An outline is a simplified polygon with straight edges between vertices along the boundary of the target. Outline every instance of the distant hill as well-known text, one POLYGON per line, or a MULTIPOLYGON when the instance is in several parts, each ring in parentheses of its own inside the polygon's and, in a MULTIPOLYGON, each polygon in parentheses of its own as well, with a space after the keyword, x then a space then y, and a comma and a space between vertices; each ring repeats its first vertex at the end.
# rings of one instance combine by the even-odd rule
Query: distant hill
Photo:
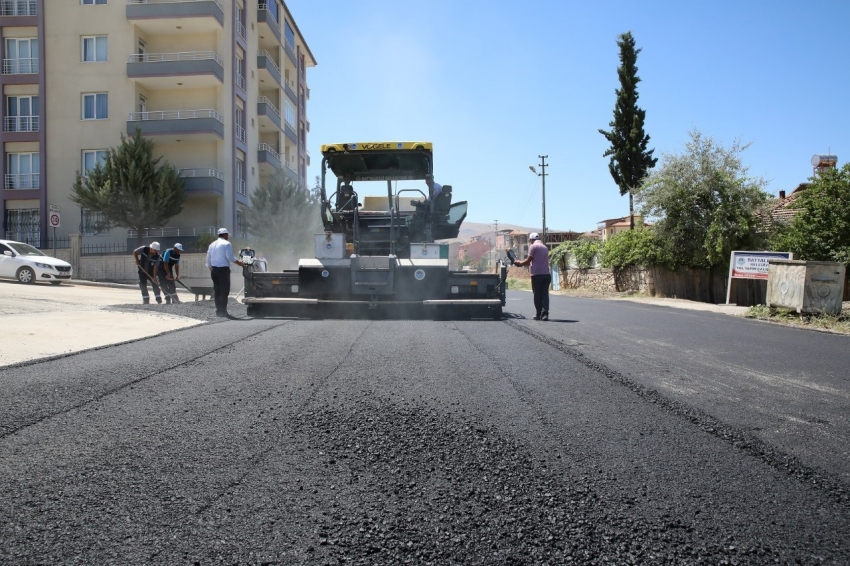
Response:
MULTIPOLYGON (((490 224, 468 222, 464 222, 461 226, 459 233, 458 238, 444 241, 449 242, 453 242, 458 241, 464 243, 469 241, 476 237, 489 238, 495 242, 495 233, 494 226, 490 224)), ((504 229, 519 230, 527 233, 535 231, 539 231, 539 228, 532 228, 516 225, 499 223, 498 227, 500 231, 504 229)))

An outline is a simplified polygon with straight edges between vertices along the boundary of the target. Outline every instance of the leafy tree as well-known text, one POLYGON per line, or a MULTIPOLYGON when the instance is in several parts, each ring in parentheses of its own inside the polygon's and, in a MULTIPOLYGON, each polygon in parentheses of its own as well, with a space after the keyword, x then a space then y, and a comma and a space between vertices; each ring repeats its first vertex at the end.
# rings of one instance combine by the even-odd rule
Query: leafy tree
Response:
POLYGON ((252 194, 250 207, 244 211, 248 234, 259 240, 269 253, 276 255, 286 252, 296 258, 313 253, 312 235, 322 230, 319 203, 315 191, 300 185, 280 171, 252 194))
POLYGON ((607 239, 602 248, 601 261, 603 267, 622 269, 633 266, 647 266, 664 264, 665 260, 662 248, 653 227, 638 227, 637 229, 618 233, 607 239))
POLYGON ((183 182, 177 169, 161 158, 153 156, 153 142, 141 136, 141 130, 137 129, 132 139, 122 135, 119 146, 108 150, 103 164, 98 164, 84 177, 78 170, 70 199, 81 207, 103 214, 108 225, 135 229, 140 243, 144 229, 162 227, 173 217, 181 212, 185 198, 183 182))
POLYGON ((595 260, 601 249, 600 243, 586 238, 582 238, 578 240, 564 242, 552 250, 549 257, 550 263, 552 263, 566 267, 573 261, 580 269, 587 269, 592 268, 595 264, 595 260))
POLYGON ((644 131, 645 111, 637 106, 638 95, 637 86, 641 79, 637 75, 636 59, 641 50, 635 48, 635 41, 630 32, 619 35, 617 43, 620 48, 618 74, 621 87, 615 91, 617 97, 615 105, 613 120, 609 123, 610 131, 598 130, 610 143, 610 147, 603 155, 610 158, 609 165, 610 174, 619 188, 621 196, 629 194, 630 229, 634 229, 634 192, 650 170, 655 166, 657 159, 652 157, 654 150, 647 149, 650 138, 644 131))
POLYGON ((650 175, 637 194, 645 215, 659 219, 654 230, 660 240, 663 254, 670 267, 698 267, 709 268, 711 276, 715 267, 727 265, 731 251, 737 249, 760 249, 764 243, 764 228, 760 214, 770 195, 763 190, 766 184, 765 179, 748 177, 748 169, 742 162, 740 155, 749 145, 742 145, 737 141, 729 148, 723 147, 694 129, 682 154, 664 154, 661 167, 650 175))
POLYGON ((850 266, 850 164, 846 163, 839 169, 828 169, 814 176, 809 187, 805 189, 791 206, 798 210, 790 224, 778 226, 777 233, 772 236, 771 242, 775 249, 794 252, 796 258, 817 261, 836 261, 850 266))

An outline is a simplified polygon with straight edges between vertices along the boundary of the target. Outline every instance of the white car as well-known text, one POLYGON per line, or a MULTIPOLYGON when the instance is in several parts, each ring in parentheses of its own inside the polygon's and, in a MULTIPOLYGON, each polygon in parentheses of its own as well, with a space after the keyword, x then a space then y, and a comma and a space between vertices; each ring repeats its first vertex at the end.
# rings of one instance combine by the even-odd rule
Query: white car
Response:
POLYGON ((30 245, 19 242, 7 240, 0 240, 0 278, 13 278, 22 283, 34 283, 38 281, 46 281, 56 285, 60 284, 64 280, 70 280, 72 273, 72 269, 69 263, 47 255, 30 245))

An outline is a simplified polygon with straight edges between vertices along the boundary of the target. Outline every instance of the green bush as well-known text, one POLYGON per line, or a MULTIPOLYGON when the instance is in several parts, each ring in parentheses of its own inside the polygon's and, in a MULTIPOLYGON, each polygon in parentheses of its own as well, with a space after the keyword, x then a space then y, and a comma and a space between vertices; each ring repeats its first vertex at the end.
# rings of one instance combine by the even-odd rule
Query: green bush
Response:
POLYGON ((210 244, 217 239, 217 236, 213 234, 202 234, 196 237, 198 238, 192 243, 192 249, 197 252, 206 252, 210 244))
POLYGON ((580 269, 588 269, 594 266, 596 256, 601 251, 601 245, 597 242, 593 240, 583 238, 573 241, 563 242, 550 252, 550 262, 564 268, 568 266, 573 260, 580 269))
POLYGON ((635 227, 635 229, 621 232, 610 237, 604 244, 601 256, 602 267, 621 269, 633 266, 640 266, 659 265, 664 263, 663 250, 655 232, 652 228, 635 227))

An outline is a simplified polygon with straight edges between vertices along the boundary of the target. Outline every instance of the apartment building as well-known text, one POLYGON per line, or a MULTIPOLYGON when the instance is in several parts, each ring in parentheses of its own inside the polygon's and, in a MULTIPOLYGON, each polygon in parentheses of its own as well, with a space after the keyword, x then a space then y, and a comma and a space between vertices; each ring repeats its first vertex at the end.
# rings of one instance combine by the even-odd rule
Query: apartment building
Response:
POLYGON ((59 239, 82 232, 85 242, 123 242, 134 235, 121 228, 105 229, 97 214, 82 209, 69 200, 77 170, 84 173, 104 158, 106 149, 118 145, 121 134, 133 135, 137 128, 154 142, 154 151, 182 171, 187 197, 182 213, 171 219, 167 233, 189 235, 222 225, 243 232, 242 211, 249 203, 249 195, 268 178, 280 171, 298 183, 307 185, 306 172, 309 165, 307 103, 309 97, 306 70, 317 63, 283 0, 0 0, 2 113, 3 185, 0 206, 5 237, 43 245, 55 235, 50 225, 51 210, 60 212, 59 239))

